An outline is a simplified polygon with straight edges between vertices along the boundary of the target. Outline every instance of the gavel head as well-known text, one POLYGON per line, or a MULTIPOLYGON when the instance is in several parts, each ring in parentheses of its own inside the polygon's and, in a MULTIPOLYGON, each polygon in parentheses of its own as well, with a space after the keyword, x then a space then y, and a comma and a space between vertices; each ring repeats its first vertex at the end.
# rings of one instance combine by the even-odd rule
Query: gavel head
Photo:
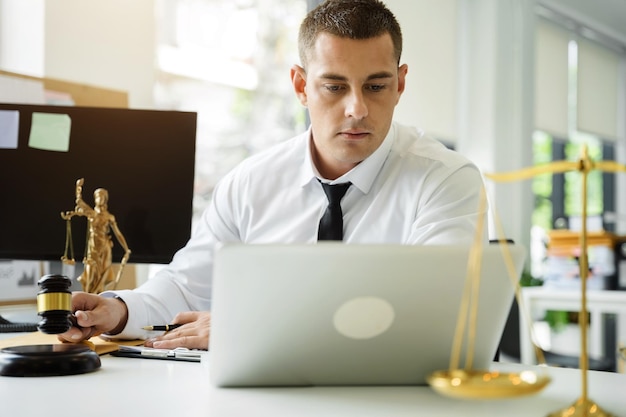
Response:
POLYGON ((37 295, 37 310, 41 320, 38 324, 38 329, 42 332, 48 334, 60 334, 70 329, 73 323, 70 321, 71 313, 71 292, 69 289, 71 285, 71 281, 67 276, 52 274, 43 276, 38 282, 40 289, 37 295))

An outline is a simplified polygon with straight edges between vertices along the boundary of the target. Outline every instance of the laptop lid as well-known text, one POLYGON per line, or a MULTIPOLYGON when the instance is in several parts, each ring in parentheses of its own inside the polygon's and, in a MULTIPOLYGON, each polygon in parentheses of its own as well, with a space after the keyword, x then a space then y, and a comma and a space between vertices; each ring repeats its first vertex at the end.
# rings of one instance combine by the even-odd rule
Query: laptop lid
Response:
MULTIPOLYGON (((218 386, 378 385, 422 385, 432 371, 448 369, 461 301, 467 275, 469 246, 360 245, 324 242, 316 244, 299 244, 225 245, 216 252, 209 359, 211 380, 218 386)), ((474 360, 474 368, 487 369, 495 354, 512 301, 514 289, 507 270, 500 245, 486 245, 483 250, 474 360)), ((521 246, 509 244, 518 278, 522 271, 525 253, 521 246)))

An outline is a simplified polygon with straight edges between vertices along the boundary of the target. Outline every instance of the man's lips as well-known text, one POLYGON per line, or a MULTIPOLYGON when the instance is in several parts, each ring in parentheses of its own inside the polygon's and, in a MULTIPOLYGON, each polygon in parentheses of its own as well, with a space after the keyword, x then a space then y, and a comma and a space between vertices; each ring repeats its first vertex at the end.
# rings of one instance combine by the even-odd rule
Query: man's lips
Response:
POLYGON ((347 131, 341 131, 339 134, 345 138, 350 139, 360 139, 364 138, 369 135, 369 132, 365 131, 357 130, 349 130, 347 131))

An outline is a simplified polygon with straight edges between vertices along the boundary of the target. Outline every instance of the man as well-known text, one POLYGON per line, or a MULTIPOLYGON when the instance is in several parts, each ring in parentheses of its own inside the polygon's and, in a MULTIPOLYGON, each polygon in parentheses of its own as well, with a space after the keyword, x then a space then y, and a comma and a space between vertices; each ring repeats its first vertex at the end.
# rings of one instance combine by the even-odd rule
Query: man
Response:
POLYGON ((400 28, 393 14, 378 0, 328 0, 309 13, 300 27, 299 44, 301 66, 292 66, 291 78, 295 94, 310 113, 311 127, 307 132, 248 159, 224 177, 215 189, 210 207, 204 213, 188 244, 175 255, 170 265, 136 290, 104 293, 100 296, 78 293, 73 295, 73 305, 80 328, 74 327, 59 337, 74 342, 101 332, 120 338, 147 338, 147 344, 159 348, 186 347, 207 349, 209 340, 212 261, 216 245, 221 242, 268 243, 315 242, 318 238, 318 224, 328 203, 322 183, 350 183, 341 202, 343 213, 343 240, 347 243, 374 243, 435 244, 471 243, 479 215, 479 201, 483 185, 478 169, 464 158, 414 129, 392 123, 394 109, 404 90, 408 67, 400 64, 402 41, 400 28), (154 338, 141 328, 146 325, 171 322, 185 324, 177 329, 154 338))

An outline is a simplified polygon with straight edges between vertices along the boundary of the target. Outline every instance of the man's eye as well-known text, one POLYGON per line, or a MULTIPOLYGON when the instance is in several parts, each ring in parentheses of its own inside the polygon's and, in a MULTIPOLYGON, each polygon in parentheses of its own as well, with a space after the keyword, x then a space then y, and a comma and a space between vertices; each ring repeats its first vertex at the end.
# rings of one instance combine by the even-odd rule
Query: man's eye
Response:
POLYGON ((384 84, 372 84, 367 86, 367 89, 373 92, 377 92, 381 91, 386 88, 386 85, 384 84))
POLYGON ((340 85, 332 84, 328 84, 324 85, 324 88, 330 92, 339 92, 344 88, 340 85))

